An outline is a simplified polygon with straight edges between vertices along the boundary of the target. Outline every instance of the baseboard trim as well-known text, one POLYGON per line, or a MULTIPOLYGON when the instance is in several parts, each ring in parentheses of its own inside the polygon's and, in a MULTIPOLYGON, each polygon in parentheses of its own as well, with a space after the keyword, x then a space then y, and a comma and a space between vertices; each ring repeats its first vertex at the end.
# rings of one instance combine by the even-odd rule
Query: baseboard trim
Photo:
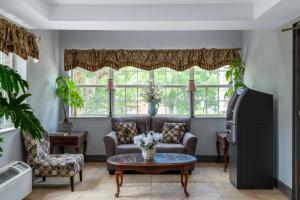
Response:
POLYGON ((291 188, 287 185, 281 181, 277 179, 275 179, 274 182, 274 186, 285 195, 290 199, 293 200, 295 200, 295 193, 292 188, 291 188))
MULTIPOLYGON (((85 160, 85 161, 90 162, 106 162, 106 155, 86 155, 85 160)), ((196 155, 197 161, 200 162, 216 162, 218 161, 217 156, 205 155, 196 155)), ((221 157, 220 158, 220 162, 223 162, 224 160, 223 156, 221 157)))
POLYGON ((106 162, 106 155, 86 155, 85 160, 85 161, 90 162, 106 162))

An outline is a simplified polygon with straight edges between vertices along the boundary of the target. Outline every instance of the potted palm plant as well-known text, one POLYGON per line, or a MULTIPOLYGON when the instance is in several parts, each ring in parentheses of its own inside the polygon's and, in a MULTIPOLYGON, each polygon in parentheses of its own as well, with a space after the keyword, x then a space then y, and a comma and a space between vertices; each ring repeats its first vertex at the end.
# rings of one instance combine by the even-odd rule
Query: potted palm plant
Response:
POLYGON ((245 88, 246 86, 243 81, 244 81, 243 78, 245 70, 244 64, 242 60, 239 58, 234 60, 233 60, 229 67, 228 71, 226 73, 226 79, 228 82, 228 89, 225 94, 225 97, 229 97, 236 93, 238 89, 245 88))
POLYGON ((70 77, 63 76, 59 76, 56 80, 56 93, 59 98, 60 98, 63 111, 64 115, 64 120, 60 124, 60 131, 68 132, 71 131, 72 124, 69 120, 67 110, 68 106, 75 109, 76 111, 76 108, 82 108, 83 106, 83 99, 80 95, 78 91, 74 82, 70 77))
MULTIPOLYGON (((4 117, 9 120, 13 123, 15 128, 19 128, 23 132, 29 134, 34 138, 41 138, 45 130, 38 119, 34 114, 32 109, 29 104, 26 103, 26 99, 32 95, 27 93, 28 89, 28 82, 22 79, 20 75, 17 72, 17 71, 4 65, 0 64, 0 89, 1 87, 0 94, 0 118, 4 117)), ((0 142, 3 142, 3 139, 1 137, 0 142)), ((0 153, 2 152, 2 148, 0 148, 0 153)))

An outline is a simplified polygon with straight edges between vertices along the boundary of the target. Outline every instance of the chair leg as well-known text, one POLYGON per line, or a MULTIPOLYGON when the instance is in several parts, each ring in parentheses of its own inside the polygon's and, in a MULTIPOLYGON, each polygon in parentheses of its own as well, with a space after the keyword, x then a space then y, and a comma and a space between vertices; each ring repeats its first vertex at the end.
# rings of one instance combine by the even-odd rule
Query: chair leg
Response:
POLYGON ((70 176, 70 180, 71 190, 73 193, 74 189, 74 176, 72 176, 71 178, 70 176))
POLYGON ((80 170, 79 173, 80 178, 80 182, 82 182, 82 170, 80 170))
POLYGON ((46 181, 46 177, 42 177, 42 180, 43 182, 46 181))

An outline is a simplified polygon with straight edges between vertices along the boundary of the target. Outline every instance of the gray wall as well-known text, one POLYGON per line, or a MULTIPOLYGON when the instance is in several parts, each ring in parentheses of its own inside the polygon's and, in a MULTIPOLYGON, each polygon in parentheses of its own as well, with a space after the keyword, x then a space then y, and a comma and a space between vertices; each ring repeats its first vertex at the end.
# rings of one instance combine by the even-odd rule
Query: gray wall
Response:
POLYGON ((38 41, 40 53, 40 58, 38 64, 31 61, 27 63, 27 77, 30 87, 29 91, 32 95, 28 101, 32 106, 37 116, 40 120, 44 128, 50 131, 56 131, 59 118, 59 108, 58 99, 55 94, 55 81, 59 74, 59 31, 46 31, 34 31, 36 35, 40 36, 42 40, 38 41))
MULTIPOLYGON (((59 110, 58 101, 55 95, 55 80, 59 73, 59 33, 56 31, 34 31, 37 35, 41 36, 41 40, 39 41, 40 59, 38 63, 34 63, 31 61, 26 62, 17 56, 14 56, 14 65, 23 78, 28 80, 30 88, 29 91, 32 95, 27 102, 32 106, 36 115, 40 120, 45 129, 52 131, 56 131, 59 117, 59 110)), ((7 131, 9 132, 0 133, 0 137, 4 137, 4 144, 2 144, 4 150, 3 155, 0 159, 0 163, 4 163, 10 160, 23 160, 23 147, 21 137, 19 130, 7 131)))
POLYGON ((245 78, 246 85, 251 88, 273 94, 274 96, 274 125, 275 142, 276 174, 279 180, 291 187, 292 187, 292 32, 281 32, 281 28, 276 30, 262 31, 245 31, 243 34, 243 54, 246 65, 245 78))
MULTIPOLYGON (((68 49, 75 48, 79 49, 98 48, 124 48, 128 49, 175 48, 242 48, 242 31, 171 31, 133 31, 60 31, 61 62, 61 66, 63 66, 63 55, 64 49, 68 49)), ((192 132, 197 135, 199 140, 197 150, 197 155, 216 155, 215 138, 215 131, 221 130, 225 129, 225 118, 197 118, 192 120, 192 132)), ((90 155, 105 155, 105 150, 102 138, 111 130, 109 118, 73 118, 74 129, 81 130, 89 130, 87 154, 90 155)), ((63 67, 60 71, 63 72, 63 67)))

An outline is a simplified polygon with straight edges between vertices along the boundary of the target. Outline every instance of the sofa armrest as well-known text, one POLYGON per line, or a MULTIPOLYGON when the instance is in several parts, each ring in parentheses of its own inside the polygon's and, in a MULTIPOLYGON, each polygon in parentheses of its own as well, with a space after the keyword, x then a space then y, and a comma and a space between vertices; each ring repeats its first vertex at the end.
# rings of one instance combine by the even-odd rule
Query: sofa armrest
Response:
POLYGON ((103 139, 105 145, 106 153, 106 157, 108 158, 115 155, 116 148, 118 144, 118 139, 115 131, 111 131, 113 132, 108 133, 103 139))
POLYGON ((195 155, 196 148, 197 142, 197 137, 190 133, 191 132, 186 132, 188 133, 185 133, 185 135, 183 139, 183 144, 184 146, 187 150, 187 154, 194 155, 195 155))

